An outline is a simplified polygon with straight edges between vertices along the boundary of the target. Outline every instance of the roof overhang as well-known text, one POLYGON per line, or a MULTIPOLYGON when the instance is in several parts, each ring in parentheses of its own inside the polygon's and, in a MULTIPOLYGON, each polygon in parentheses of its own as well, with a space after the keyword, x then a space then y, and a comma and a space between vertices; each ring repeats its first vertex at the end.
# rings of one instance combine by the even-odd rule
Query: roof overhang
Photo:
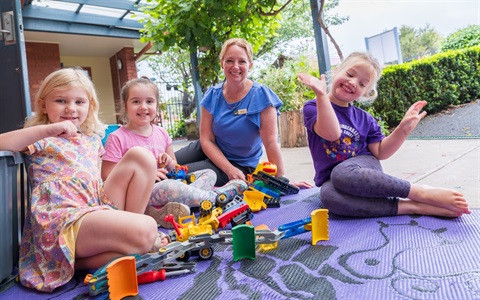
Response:
MULTIPOLYGON (((144 49, 148 44, 140 42, 140 35, 139 30, 144 27, 138 20, 142 15, 139 8, 144 0, 46 0, 40 1, 26 0, 22 11, 25 40, 29 42, 44 42, 59 43, 62 56, 111 56, 124 47, 133 47, 135 53, 150 54, 144 49)), ((153 54, 154 49, 147 49, 153 54)))

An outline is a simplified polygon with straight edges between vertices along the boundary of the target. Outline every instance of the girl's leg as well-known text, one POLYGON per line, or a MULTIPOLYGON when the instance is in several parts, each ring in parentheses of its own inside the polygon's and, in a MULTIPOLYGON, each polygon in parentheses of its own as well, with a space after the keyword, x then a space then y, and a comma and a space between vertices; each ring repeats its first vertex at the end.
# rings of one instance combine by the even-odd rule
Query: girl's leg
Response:
POLYGON ((153 191, 150 196, 149 205, 155 206, 159 207, 164 206, 169 202, 177 202, 185 204, 190 207, 198 207, 201 201, 208 199, 215 199, 216 194, 210 189, 210 191, 205 190, 198 188, 192 184, 188 185, 180 181, 171 179, 167 179, 156 183, 153 188, 153 191))
POLYGON ((77 235, 75 254, 76 260, 75 265, 75 269, 97 268, 102 266, 115 257, 132 254, 144 254, 150 251, 159 238, 158 236, 157 225, 154 219, 148 216, 119 210, 99 210, 87 214, 83 219, 77 235))
POLYGON ((211 191, 214 187, 216 180, 217 179, 216 174, 213 170, 209 169, 204 169, 194 172, 193 172, 196 178, 194 182, 190 184, 192 186, 199 189, 206 191, 211 191))
POLYGON ((147 205, 149 197, 153 188, 156 171, 156 161, 152 153, 148 150, 142 147, 132 147, 116 165, 108 177, 104 184, 104 190, 109 199, 112 200, 119 209, 143 214, 147 205))
MULTIPOLYGON (((384 173, 379 161, 374 156, 363 155, 346 160, 335 167, 331 175, 331 179, 332 187, 327 186, 326 190, 327 196, 322 197, 322 202, 327 201, 334 201, 336 207, 341 207, 348 210, 352 205, 356 212, 361 211, 361 207, 367 206, 373 202, 377 206, 386 201, 389 202, 393 201, 398 207, 397 214, 420 214, 452 217, 461 215, 463 213, 469 213, 468 206, 463 196, 455 191, 435 188, 428 188, 424 186, 416 184, 411 184, 406 181, 384 173), (353 196, 353 198, 345 198, 335 200, 335 195, 342 197, 353 196), (354 205, 350 203, 355 199, 363 201, 354 205), (405 198, 398 202, 399 198, 405 198), (332 188, 337 192, 332 192, 332 188)), ((372 207, 369 210, 379 215, 384 207, 380 206, 379 210, 372 207)), ((391 211, 388 208, 385 215, 391 215, 391 211)))
POLYGON ((467 201, 460 192, 454 190, 448 189, 431 187, 426 185, 412 184, 410 191, 407 197, 409 199, 426 205, 440 207, 454 212, 458 217, 464 213, 469 214, 470 212, 467 201))
POLYGON ((332 171, 331 176, 331 181, 334 187, 339 190, 350 195, 362 197, 383 198, 397 197, 406 198, 410 190, 410 184, 409 182, 384 173, 380 163, 373 155, 363 155, 350 158, 337 165, 332 171))
POLYGON ((385 197, 381 198, 374 198, 355 196, 344 192, 335 188, 331 181, 327 181, 321 186, 320 193, 320 198, 323 205, 332 213, 344 216, 357 217, 369 217, 392 216, 397 215, 398 203, 399 202, 398 198, 389 198, 385 197))

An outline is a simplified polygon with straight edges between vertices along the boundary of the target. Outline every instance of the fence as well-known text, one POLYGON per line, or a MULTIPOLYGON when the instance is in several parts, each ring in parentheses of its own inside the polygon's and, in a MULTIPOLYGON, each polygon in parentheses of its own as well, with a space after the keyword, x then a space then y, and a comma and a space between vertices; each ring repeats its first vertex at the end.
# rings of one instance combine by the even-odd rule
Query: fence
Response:
POLYGON ((159 125, 165 128, 169 133, 172 138, 184 138, 186 135, 185 124, 185 120, 191 118, 192 112, 195 112, 195 103, 192 91, 193 87, 187 92, 183 92, 182 83, 165 82, 158 82, 157 85, 160 92, 160 101, 161 109, 160 116, 161 116, 159 125))

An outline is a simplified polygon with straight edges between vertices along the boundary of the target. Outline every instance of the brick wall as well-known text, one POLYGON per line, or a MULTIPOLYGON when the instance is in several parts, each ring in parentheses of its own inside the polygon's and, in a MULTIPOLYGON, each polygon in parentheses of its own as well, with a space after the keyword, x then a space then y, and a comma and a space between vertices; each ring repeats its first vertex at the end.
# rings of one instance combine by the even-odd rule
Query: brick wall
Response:
MULTIPOLYGON (((121 88, 128 80, 136 78, 138 76, 136 67, 134 50, 133 48, 125 47, 110 58, 110 65, 112 77, 113 89, 114 96, 115 102, 115 112, 119 115, 121 106, 120 99, 120 92, 121 88), (121 70, 118 67, 117 60, 120 60, 122 64, 121 70)), ((116 122, 121 123, 118 117, 116 122)))
MULTIPOLYGON (((30 98, 32 102, 34 101, 34 97, 44 78, 54 71, 61 68, 60 53, 58 44, 29 42, 25 42, 28 68, 28 76, 30 88, 30 98)), ((35 111, 34 103, 31 103, 32 111, 35 111)))

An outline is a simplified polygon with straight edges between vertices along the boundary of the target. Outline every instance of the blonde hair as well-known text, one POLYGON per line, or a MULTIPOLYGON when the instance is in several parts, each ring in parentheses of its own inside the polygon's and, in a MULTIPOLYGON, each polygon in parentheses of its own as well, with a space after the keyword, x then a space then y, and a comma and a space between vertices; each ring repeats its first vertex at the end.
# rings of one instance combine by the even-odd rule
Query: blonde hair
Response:
POLYGON ((250 63, 253 63, 253 49, 251 45, 245 39, 241 38, 231 38, 224 42, 220 53, 219 56, 220 61, 223 61, 225 54, 227 50, 230 46, 235 45, 245 49, 247 54, 248 59, 250 63))
POLYGON ((336 75, 351 68, 352 67, 359 64, 364 64, 368 65, 372 67, 372 75, 369 83, 367 87, 366 92, 363 96, 366 100, 373 100, 378 96, 377 88, 377 84, 382 72, 381 67, 377 59, 368 52, 353 52, 343 60, 341 64, 337 67, 329 72, 330 74, 328 82, 329 87, 330 87, 336 75))
POLYGON ((84 89, 87 94, 89 102, 89 107, 86 120, 80 125, 81 132, 87 135, 97 134, 104 137, 106 126, 98 119, 99 103, 95 89, 92 82, 83 69, 79 68, 65 68, 53 72, 44 79, 34 98, 34 106, 37 113, 26 122, 24 127, 29 127, 39 125, 49 124, 50 121, 47 114, 43 113, 41 109, 45 104, 45 98, 54 91, 60 89, 66 89, 74 87, 79 87, 84 89))
POLYGON ((132 79, 126 82, 122 88, 120 94, 122 106, 121 109, 121 114, 120 112, 122 122, 125 124, 129 122, 127 111, 127 103, 129 96, 130 90, 133 86, 143 84, 143 85, 151 87, 154 91, 156 103, 156 109, 157 113, 154 119, 152 119, 151 124, 156 124, 160 122, 160 116, 159 112, 160 108, 159 97, 159 91, 158 86, 147 77, 141 76, 143 77, 132 79))

